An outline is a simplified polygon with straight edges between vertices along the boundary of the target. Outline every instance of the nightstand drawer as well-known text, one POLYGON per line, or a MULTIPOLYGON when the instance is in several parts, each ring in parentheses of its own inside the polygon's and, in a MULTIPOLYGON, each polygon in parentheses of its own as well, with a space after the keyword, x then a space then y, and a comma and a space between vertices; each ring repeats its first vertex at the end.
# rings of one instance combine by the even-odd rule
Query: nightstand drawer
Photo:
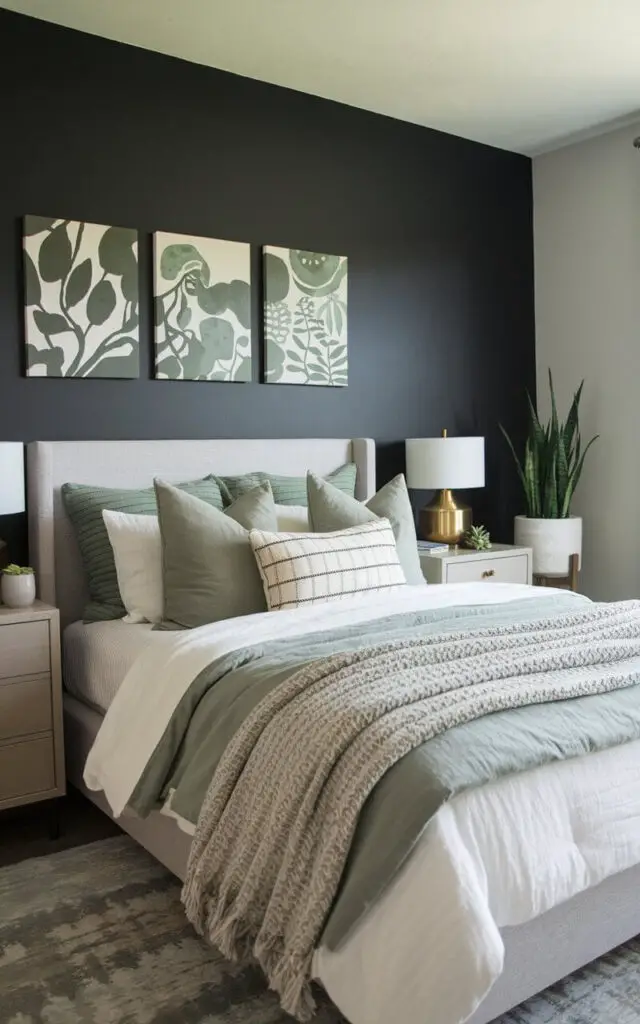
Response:
POLYGON ((51 681, 47 675, 32 679, 14 680, 0 683, 0 741, 30 734, 52 730, 51 681))
POLYGON ((473 582, 480 581, 529 584, 527 554, 518 554, 509 557, 463 560, 448 563, 446 567, 446 576, 444 582, 450 583, 473 582))
POLYGON ((53 739, 51 735, 42 738, 0 747, 0 801, 32 796, 34 794, 46 792, 55 788, 55 776, 53 739))
POLYGON ((0 625, 0 678, 4 679, 13 677, 48 673, 50 668, 49 627, 47 619, 38 621, 0 625))

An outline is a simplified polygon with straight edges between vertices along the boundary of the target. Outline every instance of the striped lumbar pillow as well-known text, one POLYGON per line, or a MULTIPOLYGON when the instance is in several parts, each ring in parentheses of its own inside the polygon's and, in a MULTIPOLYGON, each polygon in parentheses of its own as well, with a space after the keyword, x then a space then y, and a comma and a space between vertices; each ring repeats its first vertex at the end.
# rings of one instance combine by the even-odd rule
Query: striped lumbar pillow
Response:
MULTIPOLYGON (((114 556, 103 517, 103 511, 108 510, 138 515, 158 515, 154 487, 138 490, 97 487, 71 483, 64 483, 61 490, 65 509, 74 529, 79 548, 90 599, 84 610, 84 620, 88 622, 115 619, 125 616, 126 611, 119 588, 114 556)), ((179 484, 179 488, 219 509, 223 508, 223 498, 216 478, 211 475, 200 480, 179 484)))
MULTIPOLYGON (((306 477, 284 476, 257 471, 239 476, 216 477, 227 505, 241 495, 267 481, 271 484, 274 500, 277 504, 292 506, 307 506, 307 488, 306 477)), ((327 475, 326 479, 340 491, 347 495, 354 497, 357 473, 356 463, 347 463, 327 475)))
POLYGON ((249 536, 262 580, 269 610, 288 609, 345 598, 358 593, 390 591, 407 584, 399 559, 393 532, 388 520, 378 519, 365 524, 326 534, 272 533, 253 529, 249 536))

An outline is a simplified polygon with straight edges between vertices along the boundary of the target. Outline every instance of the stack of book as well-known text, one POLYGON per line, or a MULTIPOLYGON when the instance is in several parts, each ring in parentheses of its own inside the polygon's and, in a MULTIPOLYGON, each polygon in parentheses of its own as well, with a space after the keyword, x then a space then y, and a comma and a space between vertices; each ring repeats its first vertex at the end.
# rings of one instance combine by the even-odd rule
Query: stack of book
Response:
POLYGON ((449 546, 442 542, 422 540, 418 539, 417 544, 419 553, 430 553, 445 552, 449 550, 449 546))

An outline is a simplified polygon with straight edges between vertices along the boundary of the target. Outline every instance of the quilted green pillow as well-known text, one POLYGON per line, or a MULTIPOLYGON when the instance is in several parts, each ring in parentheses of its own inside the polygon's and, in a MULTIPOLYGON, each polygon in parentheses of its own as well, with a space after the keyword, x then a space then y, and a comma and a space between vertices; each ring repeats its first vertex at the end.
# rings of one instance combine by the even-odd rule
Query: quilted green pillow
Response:
MULTIPOLYGON (((270 482, 275 503, 280 505, 297 506, 308 506, 306 477, 285 476, 256 471, 245 475, 217 477, 226 505, 237 499, 241 495, 265 482, 270 482)), ((353 498, 355 494, 357 467, 355 463, 347 463, 328 475, 325 479, 343 493, 353 498)))
MULTIPOLYGON (((64 505, 75 532, 78 543, 89 592, 89 601, 84 610, 84 622, 91 622, 122 618, 126 613, 119 590, 113 553, 102 514, 105 509, 127 513, 157 515, 157 507, 154 487, 139 490, 117 489, 66 483, 61 488, 64 505)), ((218 509, 223 509, 223 499, 220 487, 214 475, 202 479, 177 485, 180 489, 204 501, 218 509)))

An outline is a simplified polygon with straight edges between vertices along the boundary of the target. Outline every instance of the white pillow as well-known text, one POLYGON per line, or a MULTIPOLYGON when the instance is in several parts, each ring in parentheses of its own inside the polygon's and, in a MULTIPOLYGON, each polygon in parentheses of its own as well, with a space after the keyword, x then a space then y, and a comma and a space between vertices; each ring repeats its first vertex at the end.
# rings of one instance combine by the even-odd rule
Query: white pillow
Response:
POLYGON ((130 623, 161 622, 163 614, 163 594, 161 538, 157 516, 125 513, 104 509, 102 514, 113 552, 119 589, 127 614, 122 621, 130 623))
POLYGON ((291 533, 310 532, 308 508, 304 506, 287 505, 275 504, 277 520, 278 532, 287 532, 291 533))
POLYGON ((263 584, 269 610, 288 609, 342 599, 359 593, 390 592, 406 586, 406 579, 399 559, 394 535, 389 521, 383 518, 332 533, 274 533, 252 529, 249 536, 263 584))

